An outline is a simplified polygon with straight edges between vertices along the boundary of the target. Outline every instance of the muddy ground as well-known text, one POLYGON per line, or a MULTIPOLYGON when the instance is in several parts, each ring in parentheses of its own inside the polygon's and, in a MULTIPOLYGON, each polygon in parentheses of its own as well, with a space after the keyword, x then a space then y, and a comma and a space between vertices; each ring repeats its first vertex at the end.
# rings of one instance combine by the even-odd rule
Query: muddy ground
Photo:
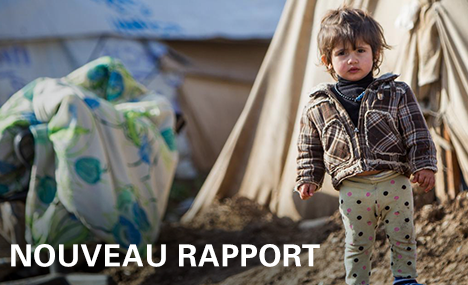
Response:
MULTIPOLYGON (((254 203, 244 198, 238 198, 233 200, 226 200, 222 203, 215 203, 211 209, 198 217, 188 225, 183 225, 175 223, 167 223, 163 226, 154 255, 155 263, 160 256, 160 244, 167 244, 167 260, 164 266, 157 268, 146 266, 142 268, 131 266, 124 270, 120 269, 106 269, 106 273, 113 276, 115 281, 120 284, 213 284, 221 282, 227 278, 257 266, 262 266, 258 257, 247 261, 246 267, 242 267, 240 257, 230 259, 227 267, 214 267, 212 263, 207 263, 202 267, 192 268, 187 261, 184 267, 179 267, 178 260, 178 250, 179 244, 193 244, 197 250, 195 256, 198 263, 206 244, 212 244, 219 261, 221 264, 222 244, 235 244, 240 250, 241 244, 253 244, 259 249, 266 244, 274 244, 279 246, 288 243, 302 244, 307 243, 320 243, 332 232, 336 231, 339 227, 333 222, 325 225, 320 233, 306 232, 299 230, 298 224, 289 219, 280 219, 254 203)), ((266 251, 266 258, 270 263, 273 259, 273 252, 266 251)))
MULTIPOLYGON (((154 268, 147 265, 140 267, 133 264, 125 268, 114 268, 102 269, 102 273, 110 275, 117 284, 127 285, 134 284, 272 284, 344 284, 343 245, 344 235, 339 214, 335 213, 326 223, 314 229, 301 229, 297 223, 285 218, 279 218, 252 202, 243 197, 216 203, 206 212, 187 225, 167 221, 162 227, 160 237, 154 248, 153 259, 156 263, 161 255, 160 244, 167 244, 167 261, 161 268, 154 268), (284 267, 281 261, 278 266, 270 268, 263 266, 258 258, 248 259, 246 268, 241 266, 240 257, 229 259, 229 267, 215 267, 209 262, 202 267, 192 268, 187 261, 183 267, 178 266, 178 244, 192 244, 197 248, 196 260, 199 261, 206 244, 212 244, 220 263, 223 244, 233 244, 240 248, 240 244, 252 244, 260 248, 266 244, 274 244, 280 246, 284 244, 320 244, 322 248, 314 250, 314 267, 306 266, 309 257, 304 250, 301 256, 301 267, 292 266, 284 267)), ((420 205, 415 215, 418 249, 418 263, 419 281, 426 284, 468 284, 468 192, 462 192, 452 203, 420 205)), ((392 279, 389 264, 389 247, 384 233, 381 229, 377 236, 373 257, 371 284, 391 284, 392 279)), ((267 250, 266 258, 270 263, 273 259, 273 250, 267 250)))
MULTIPOLYGON (((239 198, 215 204, 209 211, 199 217, 188 226, 175 223, 164 225, 158 244, 166 244, 168 252, 166 264, 160 268, 130 266, 126 269, 109 269, 105 270, 119 284, 339 284, 344 284, 343 246, 344 232, 338 212, 332 216, 325 225, 313 230, 300 230, 299 224, 287 219, 280 219, 246 199, 239 198), (258 258, 249 260, 246 267, 240 267, 240 258, 230 260, 227 268, 206 265, 200 268, 178 267, 178 244, 192 244, 196 246, 198 261, 206 244, 213 244, 218 260, 221 260, 221 244, 241 245, 246 243, 253 244, 259 248, 266 244, 321 244, 321 248, 314 251, 314 267, 307 267, 308 254, 301 254, 301 267, 284 267, 281 261, 278 266, 270 268, 261 265, 258 258)), ((419 281, 426 284, 468 284, 468 192, 462 192, 455 201, 441 205, 436 203, 420 206, 415 215, 418 249, 418 263, 419 281)), ((376 239, 375 249, 373 255, 372 284, 391 284, 392 279, 389 263, 389 248, 384 232, 380 229, 376 239)), ((160 255, 157 249, 154 254, 155 261, 160 255)))

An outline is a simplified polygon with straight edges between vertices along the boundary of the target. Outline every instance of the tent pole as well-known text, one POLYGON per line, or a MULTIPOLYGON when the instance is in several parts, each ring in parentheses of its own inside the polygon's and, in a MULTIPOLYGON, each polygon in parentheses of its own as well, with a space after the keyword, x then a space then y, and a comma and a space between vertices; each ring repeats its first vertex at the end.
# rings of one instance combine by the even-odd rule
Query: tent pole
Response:
MULTIPOLYGON (((453 148, 450 150, 445 150, 445 163, 446 167, 447 189, 446 189, 449 199, 451 200, 455 199, 458 193, 459 193, 461 180, 460 179, 460 170, 456 154, 453 148)), ((443 126, 443 138, 445 139, 450 143, 451 141, 449 132, 444 124, 443 126)))

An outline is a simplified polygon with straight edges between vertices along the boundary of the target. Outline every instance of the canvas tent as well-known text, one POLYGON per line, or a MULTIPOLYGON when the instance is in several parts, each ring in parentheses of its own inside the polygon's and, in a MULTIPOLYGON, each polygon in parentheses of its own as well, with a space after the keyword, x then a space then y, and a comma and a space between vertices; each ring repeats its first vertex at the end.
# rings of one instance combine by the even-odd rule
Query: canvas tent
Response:
POLYGON ((402 45, 405 49, 401 52, 395 68, 401 71, 402 79, 410 83, 418 97, 423 109, 428 116, 428 123, 433 126, 433 136, 438 148, 439 171, 437 179, 436 194, 442 200, 455 198, 456 193, 460 190, 460 184, 468 178, 468 146, 466 142, 468 138, 468 128, 466 124, 468 120, 468 85, 467 70, 468 58, 466 21, 461 14, 468 9, 468 2, 457 1, 420 1, 420 6, 416 15, 414 28, 408 33, 402 45))
POLYGON ((186 132, 190 142, 192 157, 197 169, 202 173, 208 173, 217 158, 245 103, 269 44, 267 40, 231 41, 210 40, 212 41, 171 41, 167 43, 170 47, 190 58, 190 65, 183 65, 184 81, 179 94, 179 101, 187 122, 186 132))
MULTIPOLYGON (((332 189, 329 180, 325 182, 323 190, 305 203, 292 193, 295 182, 295 164, 299 117, 308 97, 308 92, 316 84, 331 80, 324 68, 318 65, 318 54, 316 46, 316 38, 320 21, 326 11, 344 4, 366 9, 382 24, 388 43, 394 48, 387 52, 381 69, 382 73, 393 71, 402 75, 399 79, 407 81, 418 94, 420 100, 433 103, 423 105, 424 114, 436 115, 436 119, 428 120, 440 149, 451 147, 449 142, 437 133, 440 129, 437 122, 443 121, 451 136, 464 176, 468 178, 467 155, 468 145, 462 143, 468 139, 468 130, 464 122, 468 120, 466 66, 468 62, 466 45, 467 38, 463 11, 467 11, 468 5, 467 1, 361 1, 289 0, 286 4, 279 25, 243 111, 206 181, 188 213, 184 217, 185 223, 212 204, 213 200, 238 195, 247 197, 267 207, 275 214, 295 219, 312 218, 329 215, 337 208, 337 192, 332 189), (400 28, 395 27, 396 22, 400 28)), ((441 156, 442 150, 439 154, 439 181, 447 177, 447 159, 441 156)), ((444 185, 437 184, 438 195, 444 194, 444 185)))

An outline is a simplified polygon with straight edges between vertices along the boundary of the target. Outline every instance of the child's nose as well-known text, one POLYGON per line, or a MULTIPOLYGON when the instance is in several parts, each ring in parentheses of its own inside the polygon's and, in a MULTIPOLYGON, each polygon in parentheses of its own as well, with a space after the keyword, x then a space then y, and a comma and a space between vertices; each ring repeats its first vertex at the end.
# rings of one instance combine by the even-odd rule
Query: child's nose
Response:
POLYGON ((354 56, 350 56, 348 59, 348 64, 356 64, 358 62, 356 57, 354 56))

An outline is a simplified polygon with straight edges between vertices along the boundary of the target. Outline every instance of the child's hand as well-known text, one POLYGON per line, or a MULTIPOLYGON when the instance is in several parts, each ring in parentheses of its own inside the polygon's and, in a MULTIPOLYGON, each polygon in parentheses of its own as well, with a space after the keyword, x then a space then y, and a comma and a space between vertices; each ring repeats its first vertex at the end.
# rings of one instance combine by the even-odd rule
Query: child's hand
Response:
POLYGON ((425 187, 424 192, 428 192, 434 187, 435 183, 435 173, 431 170, 423 169, 414 173, 413 179, 410 181, 413 183, 418 183, 420 187, 425 187))
POLYGON ((315 184, 308 183, 304 183, 306 184, 302 184, 299 188, 299 191, 300 197, 302 200, 306 200, 313 196, 314 192, 316 191, 317 187, 315 184))

